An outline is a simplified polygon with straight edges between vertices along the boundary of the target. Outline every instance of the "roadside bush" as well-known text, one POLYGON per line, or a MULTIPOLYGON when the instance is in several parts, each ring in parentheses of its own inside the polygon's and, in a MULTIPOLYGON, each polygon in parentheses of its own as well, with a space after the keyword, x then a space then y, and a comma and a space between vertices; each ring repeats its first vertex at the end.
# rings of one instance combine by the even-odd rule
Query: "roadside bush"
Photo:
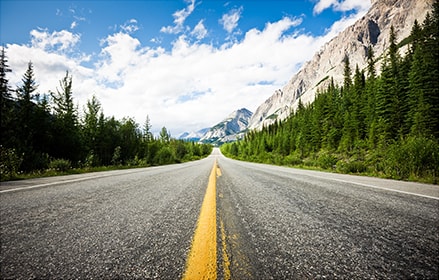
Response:
POLYGON ((345 160, 338 160, 336 164, 336 170, 342 173, 363 173, 367 171, 367 166, 363 161, 357 160, 351 160, 353 161, 345 160))
POLYGON ((72 168, 72 165, 70 161, 65 159, 53 159, 49 164, 49 168, 57 171, 64 172, 65 172, 72 168))
POLYGON ((409 138, 399 141, 391 145, 387 151, 385 172, 394 178, 399 179, 408 179, 411 177, 432 177, 435 183, 439 173, 439 144, 436 140, 422 137, 409 137, 409 138))
POLYGON ((165 146, 161 148, 155 158, 154 162, 160 165, 166 164, 170 164, 175 162, 175 156, 170 148, 166 146, 165 146))
POLYGON ((293 154, 289 154, 291 155, 286 156, 284 160, 285 164, 292 165, 299 165, 303 164, 303 163, 302 159, 298 156, 293 154))
POLYGON ((15 149, 5 148, 4 147, 0 145, 0 177, 1 181, 5 181, 14 178, 17 174, 19 170, 19 168, 22 162, 22 157, 18 155, 15 149))
POLYGON ((122 164, 121 153, 121 148, 122 147, 118 146, 114 149, 113 155, 111 161, 112 164, 115 165, 120 165, 122 164))
POLYGON ((93 151, 90 151, 86 158, 84 163, 84 167, 89 168, 95 167, 100 165, 98 161, 98 157, 95 155, 93 151))
POLYGON ((324 151, 319 154, 317 161, 319 166, 325 169, 333 169, 335 166, 338 160, 336 156, 333 155, 328 152, 324 151))

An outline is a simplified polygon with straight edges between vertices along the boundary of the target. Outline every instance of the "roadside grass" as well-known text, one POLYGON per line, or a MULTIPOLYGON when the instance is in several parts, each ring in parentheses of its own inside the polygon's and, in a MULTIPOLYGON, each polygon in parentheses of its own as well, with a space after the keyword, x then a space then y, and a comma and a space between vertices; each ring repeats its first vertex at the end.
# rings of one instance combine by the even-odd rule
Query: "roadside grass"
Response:
POLYGON ((431 173, 424 173, 420 176, 412 172, 407 176, 403 177, 396 173, 387 171, 388 166, 385 165, 383 158, 376 158, 375 155, 367 155, 363 158, 359 158, 354 156, 348 157, 346 155, 336 154, 321 153, 303 158, 294 155, 290 155, 285 157, 279 155, 267 154, 262 157, 255 156, 251 156, 243 158, 238 156, 234 156, 229 153, 221 152, 228 157, 233 159, 251 162, 275 165, 301 169, 327 172, 343 174, 347 174, 398 180, 405 181, 409 181, 430 184, 438 184, 438 179, 437 174, 431 173))
POLYGON ((101 172, 108 171, 129 169, 140 168, 163 165, 172 164, 177 164, 192 161, 199 160, 204 157, 198 156, 194 156, 192 157, 186 157, 182 160, 176 161, 171 163, 163 164, 147 164, 143 163, 139 164, 113 165, 107 166, 85 167, 74 168, 70 167, 66 168, 50 168, 43 170, 37 170, 30 172, 16 172, 12 174, 1 174, 0 182, 11 181, 49 177, 68 175, 81 174, 96 172, 101 172))
POLYGON ((115 170, 146 167, 147 166, 124 166, 101 166, 97 167, 75 168, 71 168, 67 170, 58 170, 54 169, 38 170, 27 173, 21 172, 17 173, 5 178, 2 177, 1 181, 12 181, 30 179, 46 177, 61 176, 65 175, 82 174, 96 172, 110 171, 115 170))

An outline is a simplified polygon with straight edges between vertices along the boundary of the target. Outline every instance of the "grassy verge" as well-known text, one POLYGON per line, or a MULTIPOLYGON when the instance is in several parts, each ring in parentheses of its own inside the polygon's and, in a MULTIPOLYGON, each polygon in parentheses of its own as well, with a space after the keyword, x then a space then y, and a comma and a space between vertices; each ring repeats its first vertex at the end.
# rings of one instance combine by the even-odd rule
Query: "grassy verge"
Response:
POLYGON ((436 172, 424 172, 420 173, 410 172, 406 172, 396 164, 392 164, 391 159, 378 156, 375 154, 366 154, 362 156, 348 156, 340 154, 333 154, 326 152, 322 152, 303 158, 294 155, 282 156, 277 154, 269 153, 262 156, 235 156, 225 151, 221 151, 224 155, 230 158, 246 161, 283 166, 302 169, 356 175, 408 181, 431 184, 438 184, 439 179, 436 172))
MULTIPOLYGON (((62 162, 57 167, 50 168, 43 170, 37 170, 30 172, 17 172, 6 174, 2 174, 0 182, 7 181, 12 181, 30 179, 48 177, 68 175, 89 173, 128 169, 138 168, 142 168, 161 165, 166 165, 164 164, 148 164, 126 165, 119 165, 101 166, 91 167, 71 168, 68 163, 62 162)), ((194 156, 190 158, 185 158, 184 160, 167 163, 168 164, 175 164, 197 160, 204 158, 200 156, 194 156)))

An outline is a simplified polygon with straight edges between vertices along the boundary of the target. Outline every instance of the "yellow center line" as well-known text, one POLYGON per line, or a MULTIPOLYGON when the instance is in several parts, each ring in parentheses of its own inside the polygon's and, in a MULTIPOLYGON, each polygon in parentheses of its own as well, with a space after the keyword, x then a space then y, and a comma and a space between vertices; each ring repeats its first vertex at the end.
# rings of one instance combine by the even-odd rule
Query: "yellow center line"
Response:
POLYGON ((210 174, 208 185, 201 209, 199 218, 192 242, 191 248, 186 265, 186 270, 183 277, 184 280, 193 279, 217 279, 217 257, 216 212, 216 178, 219 171, 216 160, 210 174))
POLYGON ((230 280, 231 278, 230 266, 231 264, 227 251, 226 238, 226 234, 224 224, 222 220, 220 218, 220 225, 221 235, 222 247, 223 267, 224 276, 224 280, 230 280))

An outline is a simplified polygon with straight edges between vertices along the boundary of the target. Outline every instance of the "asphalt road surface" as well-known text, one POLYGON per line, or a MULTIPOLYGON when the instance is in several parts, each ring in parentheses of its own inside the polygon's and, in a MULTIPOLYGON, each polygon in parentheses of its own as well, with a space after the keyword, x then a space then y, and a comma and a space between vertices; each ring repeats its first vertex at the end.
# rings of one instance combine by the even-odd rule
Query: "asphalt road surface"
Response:
POLYGON ((216 185, 217 278, 225 279, 439 279, 439 190, 438 186, 301 170, 235 161, 224 158, 216 148, 211 156, 199 161, 176 165, 9 182, 0 184, 0 262, 2 279, 179 279, 183 277, 206 190, 215 160, 218 166, 216 185))

